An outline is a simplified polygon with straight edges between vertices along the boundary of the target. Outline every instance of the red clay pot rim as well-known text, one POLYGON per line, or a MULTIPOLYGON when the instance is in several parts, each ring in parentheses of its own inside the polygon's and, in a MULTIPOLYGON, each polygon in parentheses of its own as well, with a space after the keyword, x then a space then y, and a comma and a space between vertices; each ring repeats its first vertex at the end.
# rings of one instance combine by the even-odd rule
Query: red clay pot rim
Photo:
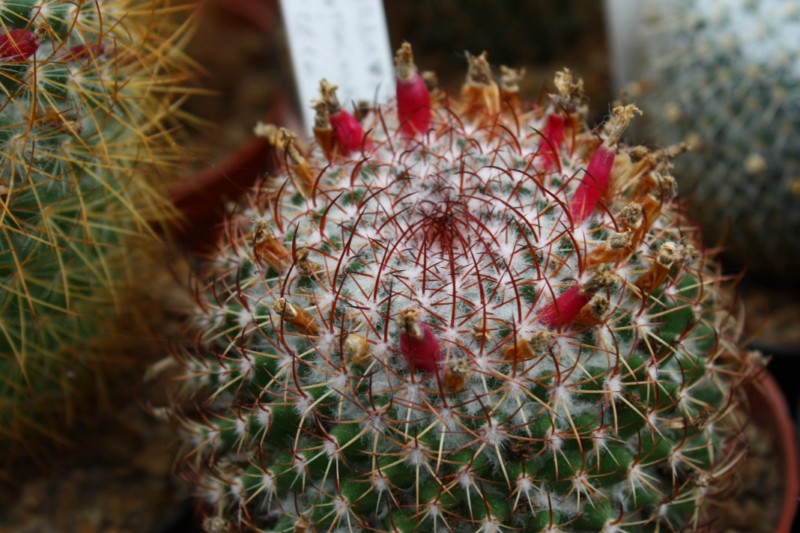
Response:
MULTIPOLYGON (((173 186, 168 193, 173 202, 182 216, 177 228, 171 228, 167 231, 173 240, 179 242, 195 253, 203 253, 211 250, 215 245, 224 215, 224 205, 226 201, 236 201, 267 173, 275 170, 280 164, 276 151, 267 140, 253 136, 249 141, 219 162, 173 186)), ((277 0, 204 0, 202 8, 212 10, 208 16, 230 15, 248 31, 268 35, 280 22, 277 0)), ((299 122, 290 98, 285 91, 279 91, 266 116, 262 118, 263 122, 277 124, 296 128, 299 122)))
POLYGON ((747 387, 747 393, 750 403, 750 420, 759 427, 774 433, 778 447, 778 452, 782 459, 782 468, 784 473, 784 483, 782 511, 776 529, 776 533, 790 533, 798 505, 798 499, 800 495, 800 462, 798 458, 796 428, 791 418, 789 408, 782 392, 774 379, 765 369, 757 375, 747 387))

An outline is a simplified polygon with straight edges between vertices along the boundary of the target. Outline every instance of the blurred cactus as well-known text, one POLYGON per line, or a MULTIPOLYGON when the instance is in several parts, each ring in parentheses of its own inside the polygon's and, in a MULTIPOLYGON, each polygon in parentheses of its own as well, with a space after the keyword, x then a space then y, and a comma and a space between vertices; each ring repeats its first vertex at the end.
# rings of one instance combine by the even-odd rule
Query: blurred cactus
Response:
POLYGON ((696 237, 675 207, 668 152, 624 147, 618 142, 637 108, 617 107, 602 132, 591 132, 584 124, 585 103, 581 81, 565 70, 555 77, 557 91, 545 105, 524 106, 516 93, 517 73, 506 68, 498 85, 484 55, 472 57, 460 98, 429 95, 405 44, 398 53, 397 106, 391 104, 358 123, 337 101, 334 85, 322 81, 315 133, 318 146, 307 153, 290 132, 263 124, 256 130, 285 151, 286 170, 257 187, 242 210, 231 217, 200 296, 195 318, 197 348, 182 354, 183 391, 192 406, 178 417, 186 439, 185 465, 208 505, 207 531, 680 531, 705 527, 713 517, 711 503, 744 456, 738 437, 742 421, 734 414, 748 366, 736 344, 736 329, 712 266, 696 246, 696 237))
POLYGON ((738 265, 745 265, 763 274, 780 275, 792 280, 800 264, 800 104, 797 97, 800 84, 800 5, 782 0, 684 0, 673 2, 644 1, 644 23, 637 26, 638 38, 632 40, 640 49, 627 68, 642 89, 641 106, 653 119, 646 124, 649 139, 662 145, 686 140, 694 150, 676 162, 681 189, 691 196, 693 217, 702 225, 709 244, 723 243, 730 258, 738 265))
POLYGON ((93 386, 92 369, 104 358, 89 347, 92 339, 103 333, 116 310, 127 304, 118 297, 130 274, 126 260, 136 245, 156 241, 151 222, 166 223, 175 216, 163 192, 180 152, 172 134, 181 84, 189 70, 180 48, 187 34, 189 18, 173 16, 191 7, 166 0, 110 0, 69 2, 57 1, 12 0, 0 3, 0 85, 2 89, 0 113, 0 414, 0 436, 9 446, 33 432, 50 433, 57 422, 74 413, 72 400, 93 386))

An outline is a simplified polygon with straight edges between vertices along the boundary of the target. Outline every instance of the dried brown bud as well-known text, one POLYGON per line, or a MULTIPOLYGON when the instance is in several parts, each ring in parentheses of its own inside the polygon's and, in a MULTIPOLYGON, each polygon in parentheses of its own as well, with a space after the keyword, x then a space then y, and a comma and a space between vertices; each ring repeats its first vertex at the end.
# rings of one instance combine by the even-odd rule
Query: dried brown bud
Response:
POLYGON ((346 338, 344 342, 343 349, 346 363, 361 364, 367 361, 370 353, 370 347, 366 338, 360 334, 351 333, 346 338))
POLYGON ((484 51, 478 56, 474 56, 468 52, 465 53, 468 61, 468 69, 466 83, 469 84, 487 85, 493 82, 491 68, 488 59, 488 53, 484 51))
POLYGON ((451 390, 462 390, 472 375, 472 371, 470 368, 468 359, 463 358, 456 358, 447 362, 445 370, 444 383, 445 387, 451 390))
POLYGON ((279 146, 280 140, 280 128, 273 124, 266 124, 259 121, 254 128, 254 134, 258 137, 265 138, 274 146, 279 146))
POLYGON ((642 113, 635 105, 631 104, 624 106, 618 106, 613 109, 612 116, 604 127, 607 136, 604 145, 609 148, 614 148, 630 123, 638 113, 640 116, 642 113))
POLYGON ((566 68, 557 72, 554 79, 554 83, 558 94, 551 94, 550 97, 556 107, 561 108, 570 113, 577 111, 580 107, 584 105, 585 97, 584 84, 582 79, 573 75, 570 69, 566 68))
POLYGON ((429 93, 433 94, 439 90, 439 83, 437 74, 433 71, 422 71, 421 76, 429 92, 429 93))
POLYGON ((483 52, 480 56, 473 56, 467 52, 469 66, 466 80, 462 88, 463 99, 466 107, 463 113, 468 120, 484 117, 489 118, 499 113, 501 100, 499 87, 493 80, 491 68, 488 62, 487 53, 483 52))
POLYGON ((313 317, 304 309, 288 302, 283 298, 278 298, 273 305, 273 311, 286 322, 292 325, 300 332, 310 335, 318 335, 319 329, 313 317))
POLYGON ((296 250, 294 261, 295 259, 295 264, 300 272, 304 275, 310 277, 317 277, 322 271, 322 267, 318 264, 310 260, 309 257, 311 249, 307 247, 303 247, 296 250))
POLYGON ((607 238, 605 244, 606 248, 609 250, 623 249, 629 247, 631 243, 632 235, 631 231, 627 231, 622 233, 614 233, 607 238))
POLYGON ((418 308, 409 307, 400 312, 397 322, 400 328, 410 336, 418 340, 423 339, 423 334, 419 326, 420 318, 422 314, 418 308))
POLYGON ((575 325, 582 328, 593 327, 603 322, 607 315, 610 308, 610 302, 606 296, 598 293, 594 295, 588 303, 583 307, 574 320, 575 325))
POLYGON ((617 281, 617 276, 613 273, 608 265, 600 265, 590 276, 590 277, 582 287, 583 292, 590 294, 599 291, 600 289, 609 287, 617 281))
POLYGON ((274 235, 269 229, 267 223, 262 220, 258 220, 255 225, 252 242, 253 250, 253 256, 257 263, 265 263, 280 274, 286 271, 291 264, 291 255, 289 251, 274 235))
POLYGON ((544 353, 548 350, 551 339, 551 334, 544 330, 538 332, 526 339, 518 339, 514 344, 506 346, 503 350, 503 355, 506 360, 514 362, 524 361, 532 359, 544 353))
POLYGON ((327 106, 329 114, 334 114, 341 110, 341 106, 336 93, 338 86, 330 83, 325 79, 320 80, 320 92, 321 96, 320 100, 327 106))
POLYGON ((625 227, 635 230, 641 226, 644 218, 644 212, 641 204, 635 202, 625 206, 619 214, 619 219, 625 227))
POLYGON ((523 78, 525 74, 525 69, 514 69, 501 64, 500 71, 501 69, 500 86, 501 90, 507 93, 518 93, 520 89, 519 83, 523 78))
POLYGON ((683 257, 679 248, 676 244, 670 242, 666 242, 661 245, 657 254, 656 261, 661 265, 668 268, 672 266, 674 263, 683 257))
POLYGON ((487 341, 491 339, 492 336, 486 325, 485 321, 481 320, 482 321, 475 322, 471 324, 472 336, 477 340, 483 340, 487 341))

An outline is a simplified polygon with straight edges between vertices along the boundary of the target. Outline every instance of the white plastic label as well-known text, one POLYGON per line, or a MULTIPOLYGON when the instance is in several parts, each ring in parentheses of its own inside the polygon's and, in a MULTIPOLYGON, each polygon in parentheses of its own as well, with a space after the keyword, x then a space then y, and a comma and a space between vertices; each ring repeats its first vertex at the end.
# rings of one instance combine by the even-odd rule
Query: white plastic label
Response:
POLYGON ((382 0, 281 0, 283 19, 287 31, 294 72, 306 128, 310 132, 313 125, 314 112, 311 108, 311 101, 319 97, 319 81, 324 78, 339 87, 337 94, 342 105, 349 109, 351 103, 360 100, 383 103, 393 96, 395 87, 392 57, 382 0))

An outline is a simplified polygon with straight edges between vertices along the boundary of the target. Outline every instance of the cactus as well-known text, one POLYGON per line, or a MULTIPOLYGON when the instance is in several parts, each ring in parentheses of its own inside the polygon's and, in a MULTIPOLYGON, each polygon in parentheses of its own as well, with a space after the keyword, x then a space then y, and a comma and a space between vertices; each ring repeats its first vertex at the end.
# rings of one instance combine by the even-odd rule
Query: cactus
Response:
POLYGON ((0 84, 2 91, 0 113, 0 397, 0 436, 10 445, 34 432, 50 433, 56 422, 75 415, 74 399, 91 387, 93 370, 106 358, 88 346, 109 327, 108 320, 125 302, 118 299, 128 277, 127 259, 133 247, 157 242, 151 223, 175 218, 163 188, 179 155, 172 130, 177 113, 173 107, 189 65, 179 50, 190 24, 172 15, 189 6, 176 7, 168 0, 109 0, 77 2, 18 0, 0 3, 0 84))
POLYGON ((800 139, 795 133, 800 129, 800 110, 795 96, 800 88, 800 47, 797 37, 800 27, 800 10, 796 4, 779 0, 687 0, 679 2, 644 2, 645 22, 639 28, 640 61, 631 68, 646 87, 640 106, 654 118, 647 126, 648 138, 661 144, 687 140, 697 150, 676 162, 681 187, 692 197, 692 214, 702 226, 709 244, 723 243, 731 260, 759 271, 793 279, 800 262, 800 139))
POLYGON ((208 505, 207 531, 675 531, 706 526, 713 518, 713 502, 742 458, 739 384, 750 371, 736 344, 736 327, 711 262, 696 247, 696 236, 676 208, 668 162, 672 152, 623 147, 618 141, 638 109, 618 106, 600 133, 586 128, 582 82, 566 69, 555 76, 556 93, 543 104, 524 106, 516 93, 516 72, 506 68, 498 85, 485 55, 470 56, 467 80, 459 97, 427 94, 407 44, 397 54, 397 104, 389 104, 358 122, 337 101, 333 84, 322 81, 313 149, 305 150, 292 132, 264 124, 256 129, 283 151, 287 168, 265 180, 230 218, 201 288, 194 318, 196 345, 178 356, 183 372, 175 415, 185 437, 184 467, 208 505))

